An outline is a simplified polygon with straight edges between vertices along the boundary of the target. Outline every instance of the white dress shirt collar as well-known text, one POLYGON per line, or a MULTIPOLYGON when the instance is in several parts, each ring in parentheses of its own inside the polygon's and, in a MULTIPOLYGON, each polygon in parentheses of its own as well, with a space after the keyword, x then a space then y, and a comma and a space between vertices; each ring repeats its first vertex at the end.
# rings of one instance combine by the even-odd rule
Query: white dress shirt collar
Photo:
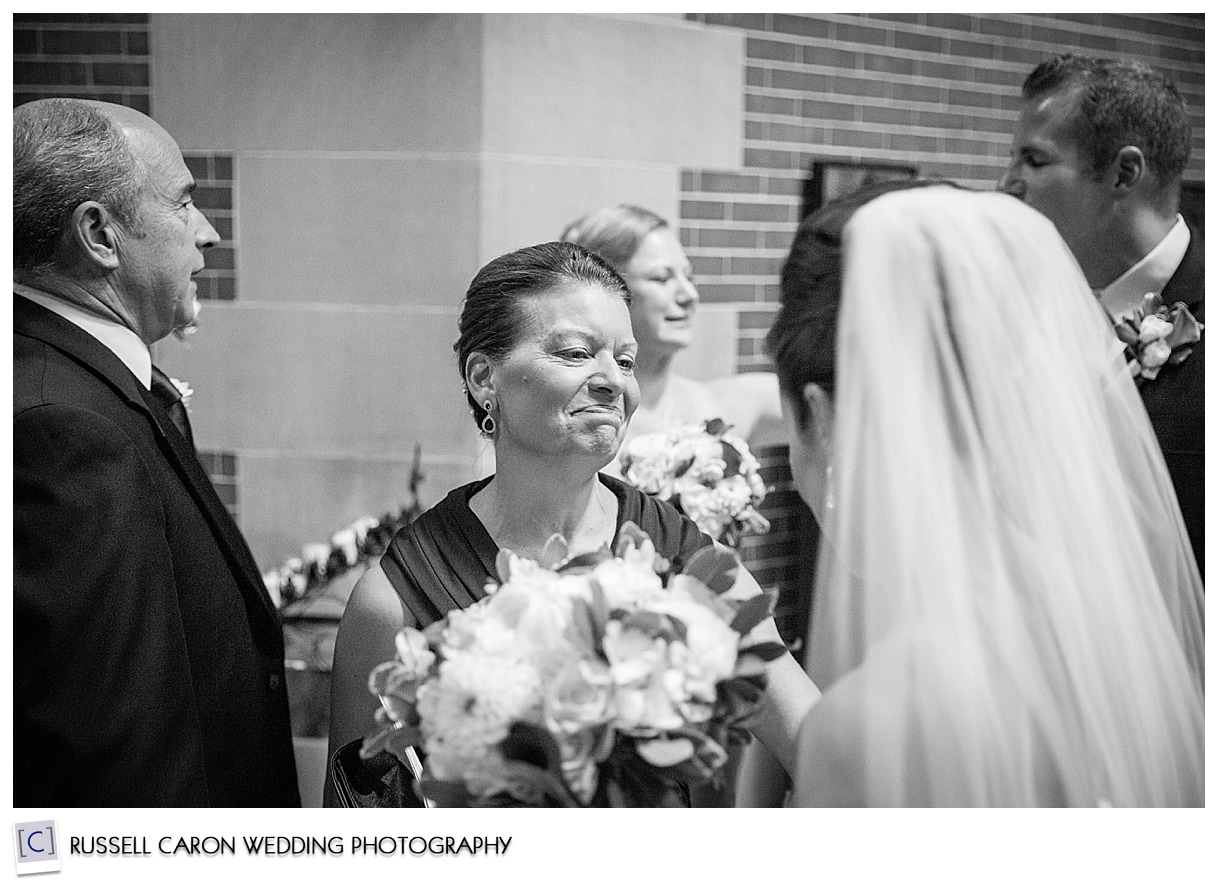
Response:
POLYGON ((1099 292, 1100 301, 1114 318, 1121 318, 1140 306, 1146 293, 1161 294, 1167 283, 1179 267, 1190 242, 1191 234, 1182 216, 1178 215, 1175 223, 1158 245, 1121 276, 1099 292))
POLYGON ((123 325, 88 312, 75 305, 24 285, 14 284, 15 292, 62 317, 83 330, 115 354, 140 382, 146 390, 151 388, 152 363, 148 347, 132 330, 123 325))

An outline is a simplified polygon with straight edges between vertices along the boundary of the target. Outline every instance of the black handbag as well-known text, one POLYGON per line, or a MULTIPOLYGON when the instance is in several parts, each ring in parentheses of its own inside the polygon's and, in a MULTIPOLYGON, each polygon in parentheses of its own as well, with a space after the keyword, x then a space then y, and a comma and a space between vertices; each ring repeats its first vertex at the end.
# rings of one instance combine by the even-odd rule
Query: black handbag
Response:
POLYGON ((336 750, 329 764, 329 774, 339 806, 346 808, 424 808, 423 803, 416 793, 412 774, 398 759, 387 753, 381 752, 367 759, 360 758, 361 738, 357 738, 336 750))

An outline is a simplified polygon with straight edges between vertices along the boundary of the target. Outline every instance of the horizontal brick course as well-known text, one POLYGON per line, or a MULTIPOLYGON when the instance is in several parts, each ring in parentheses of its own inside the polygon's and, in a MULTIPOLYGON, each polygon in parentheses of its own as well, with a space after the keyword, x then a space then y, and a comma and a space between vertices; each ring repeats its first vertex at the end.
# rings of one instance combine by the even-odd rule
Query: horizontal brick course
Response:
POLYGON ((99 85, 148 87, 150 78, 150 73, 148 64, 130 63, 94 63, 92 67, 93 75, 93 82, 99 85))
POLYGON ((46 54, 59 55, 117 55, 122 53, 123 43, 121 31, 102 31, 44 30, 42 34, 42 52, 46 54))
POLYGON ((80 62, 32 62, 14 61, 14 84, 63 85, 88 85, 88 65, 80 62))
POLYGON ((720 220, 725 219, 727 206, 724 202, 683 201, 680 204, 680 217, 684 220, 703 220, 707 219, 720 220))
POLYGON ((826 39, 830 37, 830 23, 820 18, 778 14, 774 14, 772 18, 772 28, 775 32, 807 37, 826 39))
POLYGON ((75 26, 95 24, 108 25, 133 24, 148 24, 148 14, 62 14, 24 13, 13 15, 14 25, 49 24, 67 24, 75 26))
POLYGON ((791 223, 794 218, 794 209, 793 205, 736 203, 731 206, 731 220, 752 223, 758 222, 769 223, 791 223))

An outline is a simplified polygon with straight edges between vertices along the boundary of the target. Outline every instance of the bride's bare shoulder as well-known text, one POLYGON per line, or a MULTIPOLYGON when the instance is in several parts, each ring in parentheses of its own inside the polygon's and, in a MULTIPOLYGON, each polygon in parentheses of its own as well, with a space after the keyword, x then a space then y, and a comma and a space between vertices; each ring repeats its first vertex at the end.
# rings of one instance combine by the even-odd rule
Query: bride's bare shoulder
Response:
POLYGON ((859 746, 865 728, 858 684, 851 682, 852 675, 848 675, 826 691, 805 717, 799 729, 796 768, 793 778, 792 804, 799 806, 839 807, 865 805, 863 756, 859 746))

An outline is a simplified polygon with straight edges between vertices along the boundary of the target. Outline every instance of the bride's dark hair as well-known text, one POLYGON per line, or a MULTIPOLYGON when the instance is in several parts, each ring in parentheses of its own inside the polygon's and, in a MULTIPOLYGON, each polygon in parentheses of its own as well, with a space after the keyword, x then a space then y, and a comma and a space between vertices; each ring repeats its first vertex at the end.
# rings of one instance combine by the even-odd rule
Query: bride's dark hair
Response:
POLYGON ((834 387, 838 315, 842 290, 842 233, 847 223, 862 206, 887 193, 934 185, 959 187, 951 182, 932 179, 901 179, 868 185, 835 200, 808 216, 799 226, 781 274, 781 307, 766 338, 766 351, 775 363, 780 387, 786 398, 798 408, 798 424, 805 427, 809 414, 801 391, 807 383, 815 383, 831 394, 834 387))
MULTIPOLYGON (((526 314, 520 307, 525 299, 554 291, 566 285, 596 286, 618 294, 629 304, 630 296, 626 284, 613 268, 598 255, 577 244, 566 242, 549 242, 520 249, 494 259, 484 266, 473 279, 464 298, 459 324, 459 337, 453 346, 457 359, 458 371, 464 381, 466 364, 471 354, 479 351, 492 360, 502 359, 516 346, 526 323, 526 314)), ((475 423, 479 424, 485 414, 467 389, 466 395, 475 423)))

